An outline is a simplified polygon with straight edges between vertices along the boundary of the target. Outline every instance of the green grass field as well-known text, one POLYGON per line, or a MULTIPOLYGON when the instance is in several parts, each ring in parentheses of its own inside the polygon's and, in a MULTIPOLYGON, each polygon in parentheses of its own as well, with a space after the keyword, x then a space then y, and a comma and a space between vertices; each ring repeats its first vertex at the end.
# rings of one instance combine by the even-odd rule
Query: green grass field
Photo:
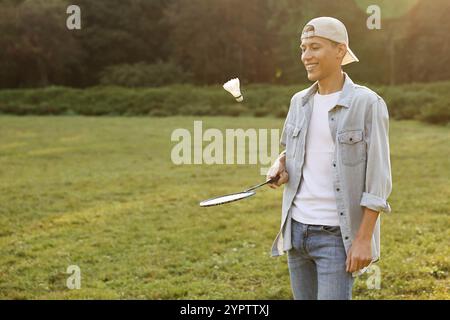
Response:
MULTIPOLYGON (((193 128, 194 117, 147 118, 117 117, 26 117, 0 116, 0 299, 291 299, 286 256, 270 258, 270 248, 279 227, 281 199, 281 190, 263 189, 250 199, 225 206, 210 208, 198 208, 198 201, 217 195, 237 191, 263 180, 256 165, 173 165, 169 155, 175 143, 169 140, 174 128, 193 128), (81 269, 81 290, 69 290, 66 286, 68 265, 78 265, 81 269)), ((367 289, 368 274, 358 279, 354 291, 354 299, 449 299, 450 213, 449 128, 429 125, 414 121, 391 121, 390 139, 393 176, 393 191, 389 200, 393 210, 391 214, 382 216, 382 257, 378 265, 381 270, 381 289, 367 289)), ((204 117, 204 127, 224 128, 280 128, 284 120, 272 118, 248 118, 204 117)))

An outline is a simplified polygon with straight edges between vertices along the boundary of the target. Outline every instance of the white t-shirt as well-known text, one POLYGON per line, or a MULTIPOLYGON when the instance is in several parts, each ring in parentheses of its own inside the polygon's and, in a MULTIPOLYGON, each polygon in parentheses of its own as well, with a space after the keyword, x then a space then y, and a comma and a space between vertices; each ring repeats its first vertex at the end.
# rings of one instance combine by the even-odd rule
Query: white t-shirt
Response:
POLYGON ((305 153, 305 161, 303 167, 303 172, 301 185, 294 199, 292 210, 292 216, 295 220, 305 224, 335 226, 339 226, 339 221, 333 184, 332 171, 332 164, 335 145, 331 135, 328 117, 328 111, 335 107, 340 95, 341 91, 326 95, 315 94, 314 99, 313 111, 311 117, 306 138, 305 153))

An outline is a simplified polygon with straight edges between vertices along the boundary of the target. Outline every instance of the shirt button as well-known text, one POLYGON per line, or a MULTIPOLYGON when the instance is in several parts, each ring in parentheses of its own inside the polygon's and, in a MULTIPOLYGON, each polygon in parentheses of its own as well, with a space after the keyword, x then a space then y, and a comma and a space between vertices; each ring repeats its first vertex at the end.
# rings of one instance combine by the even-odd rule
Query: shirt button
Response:
POLYGON ((345 214, 342 212, 340 212, 340 215, 343 216, 345 214))
POLYGON ((338 188, 335 190, 339 192, 341 190, 338 188))
POLYGON ((334 121, 334 118, 331 118, 331 121, 334 121))
POLYGON ((333 167, 336 167, 336 163, 333 163, 333 167))
POLYGON ((345 240, 348 240, 350 238, 347 236, 346 235, 345 240))

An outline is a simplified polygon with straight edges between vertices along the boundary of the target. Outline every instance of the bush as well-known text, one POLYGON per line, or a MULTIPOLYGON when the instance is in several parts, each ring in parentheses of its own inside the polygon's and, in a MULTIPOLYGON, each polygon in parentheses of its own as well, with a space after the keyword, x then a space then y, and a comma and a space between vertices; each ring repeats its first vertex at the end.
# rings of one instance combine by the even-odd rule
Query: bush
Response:
POLYGON ((425 122, 433 124, 438 124, 445 125, 450 122, 450 100, 442 100, 426 105, 421 111, 419 119, 425 122))
MULTIPOLYGON (((56 115, 121 115, 170 116, 175 115, 214 116, 222 115, 231 116, 252 115, 257 117, 270 116, 285 118, 287 114, 291 96, 307 85, 297 86, 273 86, 264 84, 244 85, 243 89, 244 101, 239 103, 219 85, 204 87, 183 84, 178 84, 156 88, 128 88, 116 86, 102 86, 78 89, 59 87, 51 87, 40 89, 16 89, 0 91, 0 113, 22 115, 32 114, 37 115, 51 114, 56 115)), ((450 82, 442 82, 433 84, 372 87, 374 91, 381 95, 387 103, 391 119, 415 119, 437 124, 443 124, 448 123, 450 108, 450 82)))
POLYGON ((248 109, 243 105, 239 104, 236 104, 232 105, 228 105, 222 108, 221 110, 221 114, 224 115, 228 116, 237 117, 241 115, 244 115, 248 113, 248 109))
POLYGON ((269 110, 265 108, 262 108, 255 110, 253 113, 254 116, 257 117, 264 117, 270 114, 270 110, 269 110))
POLYGON ((438 97, 430 92, 412 91, 405 91, 400 88, 394 87, 387 91, 385 95, 383 96, 388 106, 389 110, 390 117, 400 120, 401 119, 417 119, 423 106, 430 103, 434 102, 438 97))
POLYGON ((128 87, 159 87, 172 84, 176 84, 188 82, 191 78, 190 74, 186 73, 178 66, 172 63, 167 63, 159 62, 155 64, 138 63, 136 64, 124 64, 107 67, 101 74, 100 79, 100 83, 103 85, 114 85, 128 87))
POLYGON ((196 104, 194 105, 190 104, 184 106, 179 110, 178 114, 183 115, 189 115, 202 116, 211 115, 212 113, 212 107, 209 105, 204 105, 196 104))

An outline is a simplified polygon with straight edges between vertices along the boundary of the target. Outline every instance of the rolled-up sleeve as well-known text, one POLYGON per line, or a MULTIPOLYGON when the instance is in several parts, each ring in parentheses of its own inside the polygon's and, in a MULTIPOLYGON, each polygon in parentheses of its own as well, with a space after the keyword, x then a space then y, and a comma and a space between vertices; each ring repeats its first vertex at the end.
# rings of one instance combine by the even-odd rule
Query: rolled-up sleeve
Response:
POLYGON ((389 138, 389 118, 387 106, 382 98, 378 97, 377 101, 372 105, 371 112, 368 123, 366 140, 367 144, 367 162, 365 182, 365 188, 361 200, 360 205, 378 212, 383 212, 387 213, 391 212, 391 207, 387 200, 392 190, 392 181, 390 157, 389 138))

